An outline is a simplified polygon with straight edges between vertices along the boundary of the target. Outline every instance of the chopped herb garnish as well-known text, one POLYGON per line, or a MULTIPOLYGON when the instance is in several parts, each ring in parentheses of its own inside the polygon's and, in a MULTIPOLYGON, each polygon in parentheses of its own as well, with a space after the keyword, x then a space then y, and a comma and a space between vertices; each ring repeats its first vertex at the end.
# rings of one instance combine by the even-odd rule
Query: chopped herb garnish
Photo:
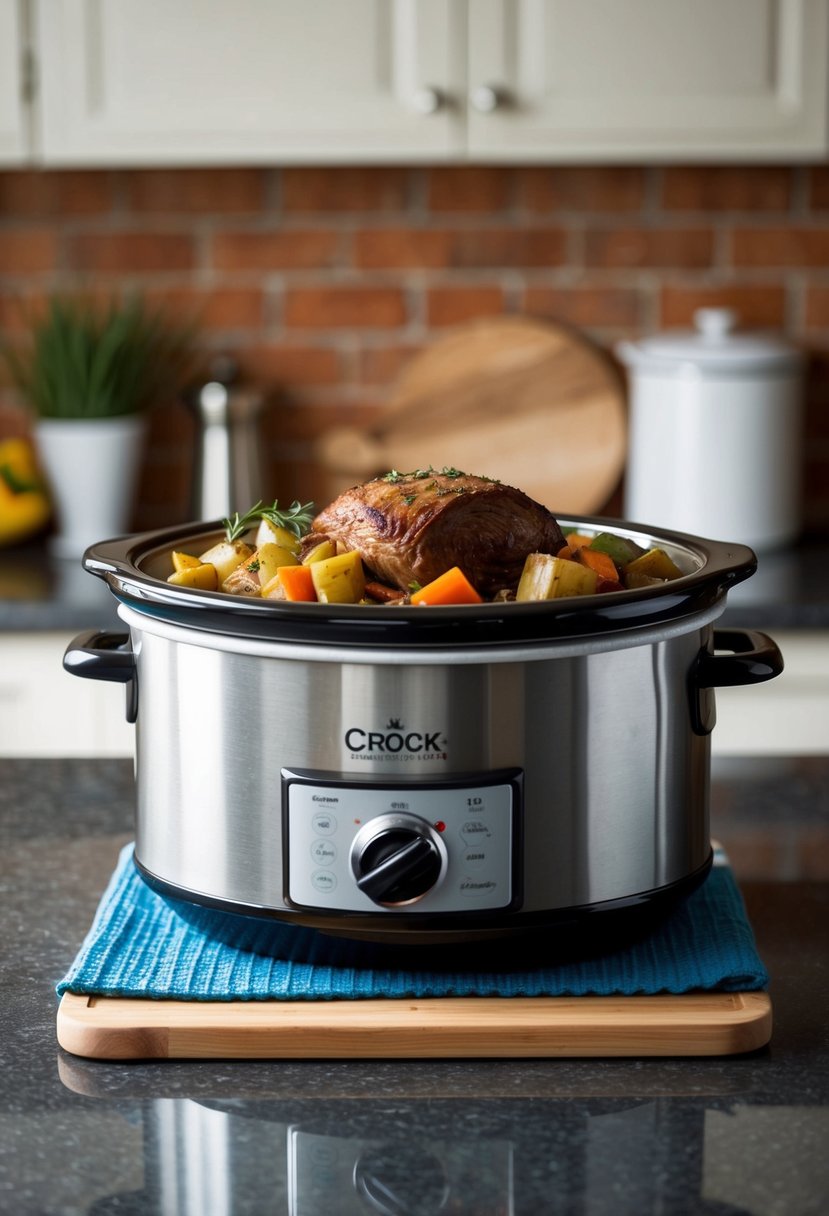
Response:
POLYGON ((409 593, 415 592, 421 589, 421 585, 418 581, 413 580, 407 584, 409 593))
POLYGON ((246 566, 247 570, 251 572, 255 572, 259 570, 260 566, 260 560, 256 559, 246 566))
POLYGON ((414 492, 410 494, 406 494, 402 496, 402 500, 406 506, 410 506, 416 500, 417 496, 414 492))
MULTIPOLYGON (((387 473, 377 478, 390 484, 396 484, 402 481, 411 480, 422 480, 435 475, 437 471, 431 465, 426 468, 419 468, 407 473, 393 469, 387 473)), ((451 480, 459 479, 470 475, 452 466, 445 466, 439 471, 439 475, 451 480)), ((478 480, 495 484, 500 484, 498 479, 481 475, 475 475, 478 480)), ((433 481, 426 489, 437 489, 437 483, 433 481)))

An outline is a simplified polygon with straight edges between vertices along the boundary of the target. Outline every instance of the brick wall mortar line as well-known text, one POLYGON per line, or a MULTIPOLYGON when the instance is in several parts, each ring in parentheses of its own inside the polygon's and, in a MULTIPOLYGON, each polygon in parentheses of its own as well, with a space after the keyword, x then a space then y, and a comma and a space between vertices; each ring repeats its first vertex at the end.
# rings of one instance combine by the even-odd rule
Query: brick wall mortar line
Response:
POLYGON ((263 328, 266 335, 277 338, 284 328, 284 289, 281 281, 263 285, 263 328))
POLYGON ((655 333, 663 329, 661 311, 661 276, 648 273, 642 275, 640 279, 642 291, 642 316, 645 333, 655 333))
POLYGON ((403 214, 411 218, 418 216, 425 218, 428 214, 427 200, 428 182, 428 170, 422 166, 410 168, 406 176, 406 181, 404 189, 404 205, 403 214))
POLYGON ((791 172, 791 180, 792 184, 789 213, 796 218, 803 218, 813 215, 808 203, 809 181, 809 170, 804 166, 795 166, 791 172))
POLYGON ((209 286, 216 282, 217 271, 211 259, 213 227, 206 219, 194 224, 193 229, 194 264, 192 273, 195 281, 198 285, 209 286))
POLYGON ((808 277, 803 273, 793 273, 787 276, 786 285, 785 314, 786 332, 793 334, 803 334, 806 330, 806 301, 808 277))
POLYGON ((110 213, 119 214, 125 214, 130 213, 129 204, 128 171, 117 169, 112 171, 111 190, 112 205, 110 213))
POLYGON ((391 332, 400 335, 400 340, 416 344, 424 341, 429 331, 426 292, 422 284, 411 282, 405 287, 405 302, 407 321, 406 325, 400 329, 391 332))
POLYGON ((280 170, 272 168, 266 170, 264 175, 263 208, 264 213, 274 216, 280 215, 283 207, 283 177, 280 170))
POLYGON ((733 243, 730 231, 723 225, 717 225, 713 232, 713 243, 712 270, 723 270, 733 268, 733 243))
POLYGON ((649 217, 662 212, 662 199, 664 195, 664 168, 660 166, 651 166, 645 169, 644 180, 642 214, 649 217))

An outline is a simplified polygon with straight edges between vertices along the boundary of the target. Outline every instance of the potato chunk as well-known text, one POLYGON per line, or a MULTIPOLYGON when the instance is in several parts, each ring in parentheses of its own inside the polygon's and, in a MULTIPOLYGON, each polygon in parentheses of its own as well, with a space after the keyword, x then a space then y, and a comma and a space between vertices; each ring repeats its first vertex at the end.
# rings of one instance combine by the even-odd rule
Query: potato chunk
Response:
POLYGON ((182 551, 173 551, 172 556, 172 561, 174 572, 180 572, 187 569, 194 568, 202 564, 199 558, 182 551))
POLYGON ((210 563, 215 566, 219 582, 223 584, 230 575, 246 558, 250 558, 253 553, 252 547, 241 540, 219 542, 200 555, 199 560, 203 563, 210 563))
POLYGON ((307 565, 321 561, 335 556, 337 551, 334 543, 330 540, 325 540, 320 542, 307 552, 302 561, 302 565, 307 565))
POLYGON ((365 575, 361 557, 357 550, 312 563, 309 567, 318 601, 325 603, 358 603, 363 596, 365 585, 365 575))
POLYGON ((631 575, 639 576, 644 575, 663 580, 672 580, 682 576, 682 572, 668 555, 662 549, 652 548, 626 565, 626 573, 628 580, 631 575))
POLYGON ((167 578, 167 582, 173 585, 208 590, 216 590, 218 586, 218 578, 216 568, 210 563, 197 563, 194 565, 178 570, 167 578))
POLYGON ((275 544, 296 554, 299 552, 301 541, 295 534, 288 529, 275 524, 266 518, 262 518, 258 527, 255 538, 256 547, 260 548, 266 544, 275 544))
POLYGON ((299 559, 292 550, 273 542, 266 542, 257 549, 250 563, 258 562, 259 581, 263 587, 274 578, 278 569, 282 566, 299 564, 299 559))

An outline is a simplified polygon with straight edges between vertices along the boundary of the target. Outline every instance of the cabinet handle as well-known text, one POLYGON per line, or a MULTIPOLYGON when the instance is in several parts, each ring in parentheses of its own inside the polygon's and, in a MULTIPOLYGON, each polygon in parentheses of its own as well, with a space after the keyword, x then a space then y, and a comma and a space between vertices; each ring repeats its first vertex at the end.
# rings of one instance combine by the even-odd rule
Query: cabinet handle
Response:
POLYGON ((471 92, 469 100, 473 109, 482 114, 489 114, 504 106, 506 102, 506 97, 504 91, 496 86, 484 84, 477 87, 471 92))
POLYGON ((433 87, 425 87, 416 91, 412 96, 411 100, 412 108, 419 114, 426 116, 436 113, 443 107, 445 99, 441 91, 433 87))

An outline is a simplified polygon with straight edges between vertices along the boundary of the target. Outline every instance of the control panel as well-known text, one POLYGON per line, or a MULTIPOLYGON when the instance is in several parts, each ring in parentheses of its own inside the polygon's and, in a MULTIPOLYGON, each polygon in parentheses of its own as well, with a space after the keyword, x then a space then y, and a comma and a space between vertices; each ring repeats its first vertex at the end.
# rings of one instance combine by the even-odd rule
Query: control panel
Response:
POLYGON ((514 867, 521 806, 521 774, 517 770, 407 785, 353 781, 340 774, 282 770, 287 897, 293 905, 328 912, 412 912, 438 914, 504 909, 511 905, 516 893, 514 867))

